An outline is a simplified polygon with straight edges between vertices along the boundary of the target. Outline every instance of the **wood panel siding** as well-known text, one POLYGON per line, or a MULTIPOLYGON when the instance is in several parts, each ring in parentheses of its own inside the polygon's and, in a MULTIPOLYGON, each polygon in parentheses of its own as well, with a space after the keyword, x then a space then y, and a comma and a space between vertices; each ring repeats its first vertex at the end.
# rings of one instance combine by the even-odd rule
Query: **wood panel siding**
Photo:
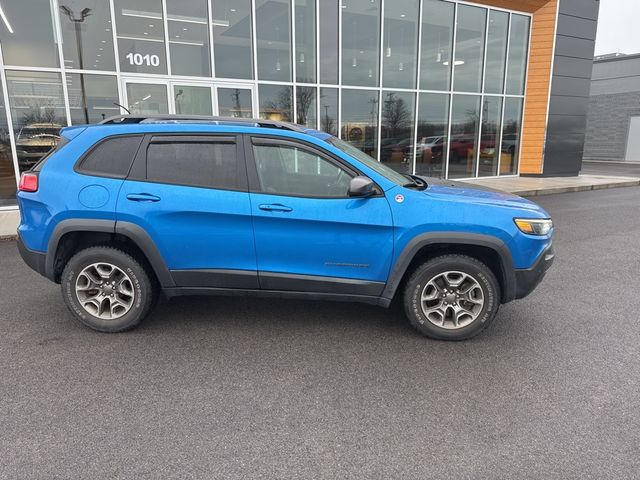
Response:
POLYGON ((541 174, 543 167, 544 146, 545 146, 548 109, 556 27, 558 0, 486 0, 477 4, 492 6, 529 13, 533 14, 532 22, 530 54, 527 77, 527 86, 525 94, 525 104, 521 143, 520 174, 541 174))

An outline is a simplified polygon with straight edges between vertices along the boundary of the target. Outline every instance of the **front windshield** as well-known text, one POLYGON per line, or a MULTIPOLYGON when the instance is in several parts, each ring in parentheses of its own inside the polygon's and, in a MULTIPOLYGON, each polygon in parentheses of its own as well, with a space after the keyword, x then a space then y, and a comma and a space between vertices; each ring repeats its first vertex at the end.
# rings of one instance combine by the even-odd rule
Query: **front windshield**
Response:
POLYGON ((325 140, 325 141, 347 154, 353 157, 384 177, 400 186, 407 184, 407 178, 401 174, 381 163, 377 161, 367 154, 363 152, 349 143, 332 136, 325 140))

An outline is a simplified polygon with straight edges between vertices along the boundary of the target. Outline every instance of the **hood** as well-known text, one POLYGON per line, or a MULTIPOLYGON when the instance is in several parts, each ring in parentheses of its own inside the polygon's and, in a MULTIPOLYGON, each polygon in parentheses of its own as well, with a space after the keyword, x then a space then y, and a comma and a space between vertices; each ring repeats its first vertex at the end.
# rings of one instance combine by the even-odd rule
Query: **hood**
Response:
POLYGON ((452 200, 457 200, 463 202, 469 202, 515 208, 539 212, 543 217, 548 217, 547 212, 535 203, 519 196, 513 194, 488 187, 463 182, 427 177, 420 177, 427 183, 428 188, 423 192, 430 195, 445 196, 452 200))

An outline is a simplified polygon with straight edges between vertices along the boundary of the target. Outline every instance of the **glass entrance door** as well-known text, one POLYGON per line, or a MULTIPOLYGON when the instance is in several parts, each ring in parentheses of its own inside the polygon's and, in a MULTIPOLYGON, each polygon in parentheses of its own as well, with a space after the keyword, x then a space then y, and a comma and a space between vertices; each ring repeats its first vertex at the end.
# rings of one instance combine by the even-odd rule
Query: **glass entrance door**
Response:
POLYGON ((171 88, 173 97, 174 113, 184 115, 199 115, 210 116, 213 114, 212 93, 212 89, 210 85, 192 84, 172 82, 171 88))
POLYGON ((124 86, 123 91, 125 96, 124 101, 124 106, 129 110, 132 115, 160 115, 169 113, 168 91, 168 84, 165 82, 143 82, 128 80, 124 80, 124 86))
POLYGON ((216 87, 218 115, 223 117, 250 118, 254 117, 255 108, 254 103, 255 95, 253 95, 253 87, 245 85, 220 85, 216 87))
POLYGON ((225 84, 213 85, 202 82, 187 82, 163 80, 152 81, 127 78, 123 80, 124 106, 134 115, 163 115, 167 114, 216 116, 243 118, 253 118, 257 110, 256 105, 256 99, 253 86, 244 84, 225 84))

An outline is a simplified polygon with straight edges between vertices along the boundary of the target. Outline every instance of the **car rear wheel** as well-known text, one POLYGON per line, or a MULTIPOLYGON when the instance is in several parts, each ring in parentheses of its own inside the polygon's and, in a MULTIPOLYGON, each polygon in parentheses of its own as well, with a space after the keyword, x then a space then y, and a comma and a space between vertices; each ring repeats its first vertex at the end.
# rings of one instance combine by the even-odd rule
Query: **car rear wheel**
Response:
POLYGON ((62 274, 61 284, 64 301, 76 318, 85 325, 100 332, 119 332, 131 329, 138 325, 148 313, 156 297, 154 284, 145 270, 135 259, 123 251, 109 247, 91 247, 79 252, 70 259, 62 274))
POLYGON ((483 263, 474 258, 462 255, 445 255, 429 260, 415 270, 407 282, 404 294, 405 311, 411 324, 422 334, 431 338, 446 340, 462 340, 470 338, 478 334, 488 326, 494 318, 500 305, 500 292, 499 285, 492 271, 483 263))

